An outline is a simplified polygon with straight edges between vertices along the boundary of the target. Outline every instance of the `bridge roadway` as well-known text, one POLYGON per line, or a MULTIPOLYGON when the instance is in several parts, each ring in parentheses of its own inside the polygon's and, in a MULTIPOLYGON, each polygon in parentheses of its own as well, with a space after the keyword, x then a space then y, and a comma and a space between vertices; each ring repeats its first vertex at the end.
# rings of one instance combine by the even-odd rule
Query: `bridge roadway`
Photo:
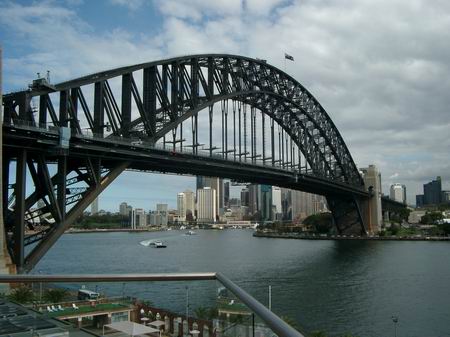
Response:
MULTIPOLYGON (((191 152, 192 148, 182 148, 186 152, 174 151, 168 145, 163 149, 162 144, 138 143, 126 138, 98 138, 91 135, 73 134, 70 140, 70 148, 65 155, 71 154, 68 158, 68 167, 72 166, 70 161, 76 161, 81 158, 101 158, 103 168, 114 168, 118 162, 128 162, 127 170, 148 171, 193 175, 222 177, 244 182, 265 184, 293 189, 328 196, 351 196, 361 198, 370 198, 370 193, 347 184, 327 180, 313 175, 309 173, 294 171, 290 169, 268 165, 249 160, 236 161, 223 159, 221 155, 210 157, 208 151, 201 157, 201 151, 196 155, 191 152)), ((28 150, 33 153, 43 153, 51 162, 51 155, 55 154, 54 163, 61 154, 58 150, 59 143, 58 128, 46 129, 33 126, 4 125, 4 152, 7 154, 16 152, 18 148, 28 150)))

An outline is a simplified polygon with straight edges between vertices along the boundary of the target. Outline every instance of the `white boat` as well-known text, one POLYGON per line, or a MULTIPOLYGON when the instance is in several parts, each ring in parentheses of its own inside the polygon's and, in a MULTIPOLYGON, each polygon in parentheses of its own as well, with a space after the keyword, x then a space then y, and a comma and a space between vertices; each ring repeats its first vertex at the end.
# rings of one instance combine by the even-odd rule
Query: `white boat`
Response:
POLYGON ((196 235, 197 233, 191 230, 190 230, 184 234, 188 235, 196 235))
POLYGON ((151 247, 156 248, 164 248, 168 247, 161 241, 157 240, 150 243, 150 245, 151 247))

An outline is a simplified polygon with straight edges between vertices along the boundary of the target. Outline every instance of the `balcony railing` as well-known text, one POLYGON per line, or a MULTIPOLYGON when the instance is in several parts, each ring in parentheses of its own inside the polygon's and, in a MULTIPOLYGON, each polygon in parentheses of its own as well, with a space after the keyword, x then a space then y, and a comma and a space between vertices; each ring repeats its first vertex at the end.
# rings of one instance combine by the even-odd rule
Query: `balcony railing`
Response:
MULTIPOLYGON (((212 273, 133 274, 40 275, 0 275, 0 286, 10 285, 9 293, 14 293, 19 284, 28 286, 29 290, 35 292, 34 300, 27 305, 19 306, 20 310, 27 310, 30 317, 29 321, 37 322, 42 319, 50 320, 54 318, 74 323, 81 323, 83 318, 92 319, 96 315, 102 314, 106 319, 99 320, 101 326, 108 327, 112 316, 117 317, 121 320, 129 320, 145 324, 154 319, 161 325, 163 334, 167 336, 184 336, 203 337, 207 336, 224 337, 246 336, 255 337, 304 337, 301 333, 293 328, 224 275, 212 273), (178 313, 172 313, 164 308, 154 309, 153 305, 139 298, 139 292, 133 292, 133 298, 125 297, 125 285, 137 285, 141 289, 148 284, 163 284, 166 288, 170 281, 180 289, 187 289, 186 315, 178 313), (218 283, 217 288, 221 290, 215 293, 216 314, 215 318, 193 317, 192 308, 188 313, 189 303, 189 288, 185 285, 194 281, 200 291, 196 295, 207 296, 203 286, 198 287, 198 283, 205 281, 214 281, 218 283), (59 303, 46 303, 47 298, 42 296, 43 291, 61 288, 60 284, 70 285, 73 290, 82 288, 86 284, 90 284, 91 289, 100 285, 106 285, 103 289, 113 289, 115 284, 116 293, 112 293, 96 299, 84 299, 84 301, 67 301, 59 303), (114 297, 122 284, 122 298, 114 297), (127 313, 125 319, 119 315, 121 311, 127 313)), ((0 309, 0 331, 2 327, 2 320, 11 320, 3 323, 10 327, 20 323, 20 318, 13 313, 11 317, 2 314, 0 309)), ((101 327, 97 325, 97 329, 93 335, 103 335, 101 327)), ((184 295, 177 293, 173 297, 179 299, 184 295)), ((10 301, 15 300, 13 296, 6 296, 10 301)), ((196 299, 191 296, 191 301, 196 299)))

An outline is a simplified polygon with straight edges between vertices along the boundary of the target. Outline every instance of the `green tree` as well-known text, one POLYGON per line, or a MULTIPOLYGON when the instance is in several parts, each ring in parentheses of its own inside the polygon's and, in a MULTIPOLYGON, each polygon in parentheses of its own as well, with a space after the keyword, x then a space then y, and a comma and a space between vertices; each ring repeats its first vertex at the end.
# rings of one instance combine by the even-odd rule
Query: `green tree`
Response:
POLYGON ((66 289, 60 288, 52 288, 50 289, 46 289, 43 296, 44 300, 49 303, 56 303, 63 302, 68 296, 68 292, 66 289))
POLYGON ((319 233, 326 234, 330 232, 333 228, 333 224, 332 215, 331 213, 318 213, 320 214, 315 214, 307 217, 303 222, 305 225, 312 226, 315 230, 315 231, 319 233))
POLYGON ((327 337, 326 333, 323 331, 317 330, 319 331, 314 331, 308 336, 311 337, 327 337))
POLYGON ((443 219, 443 216, 441 212, 432 211, 430 212, 425 212, 427 213, 423 216, 422 217, 420 221, 421 224, 436 224, 438 221, 443 219))
POLYGON ((23 304, 32 302, 34 299, 34 294, 32 290, 29 286, 23 285, 13 289, 11 292, 8 297, 9 299, 15 302, 21 303, 23 304))
POLYGON ((194 311, 195 317, 202 320, 207 320, 208 318, 209 313, 209 309, 206 307, 200 306, 202 307, 197 307, 194 311))

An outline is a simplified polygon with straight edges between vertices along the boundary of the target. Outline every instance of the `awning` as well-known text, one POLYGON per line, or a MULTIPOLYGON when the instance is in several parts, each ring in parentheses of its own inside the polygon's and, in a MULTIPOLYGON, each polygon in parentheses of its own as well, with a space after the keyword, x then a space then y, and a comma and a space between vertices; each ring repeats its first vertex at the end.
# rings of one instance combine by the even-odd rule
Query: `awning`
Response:
POLYGON ((158 328, 165 325, 165 322, 164 322, 160 320, 156 320, 154 321, 149 323, 149 325, 153 326, 158 328))
MULTIPOLYGON (((106 327, 115 330, 125 333, 131 336, 136 336, 144 334, 153 333, 157 332, 157 333, 161 332, 159 330, 154 328, 133 322, 127 321, 120 321, 122 322, 118 322, 110 324, 104 325, 104 329, 106 327)), ((104 334, 104 330, 103 331, 103 336, 104 334)))

